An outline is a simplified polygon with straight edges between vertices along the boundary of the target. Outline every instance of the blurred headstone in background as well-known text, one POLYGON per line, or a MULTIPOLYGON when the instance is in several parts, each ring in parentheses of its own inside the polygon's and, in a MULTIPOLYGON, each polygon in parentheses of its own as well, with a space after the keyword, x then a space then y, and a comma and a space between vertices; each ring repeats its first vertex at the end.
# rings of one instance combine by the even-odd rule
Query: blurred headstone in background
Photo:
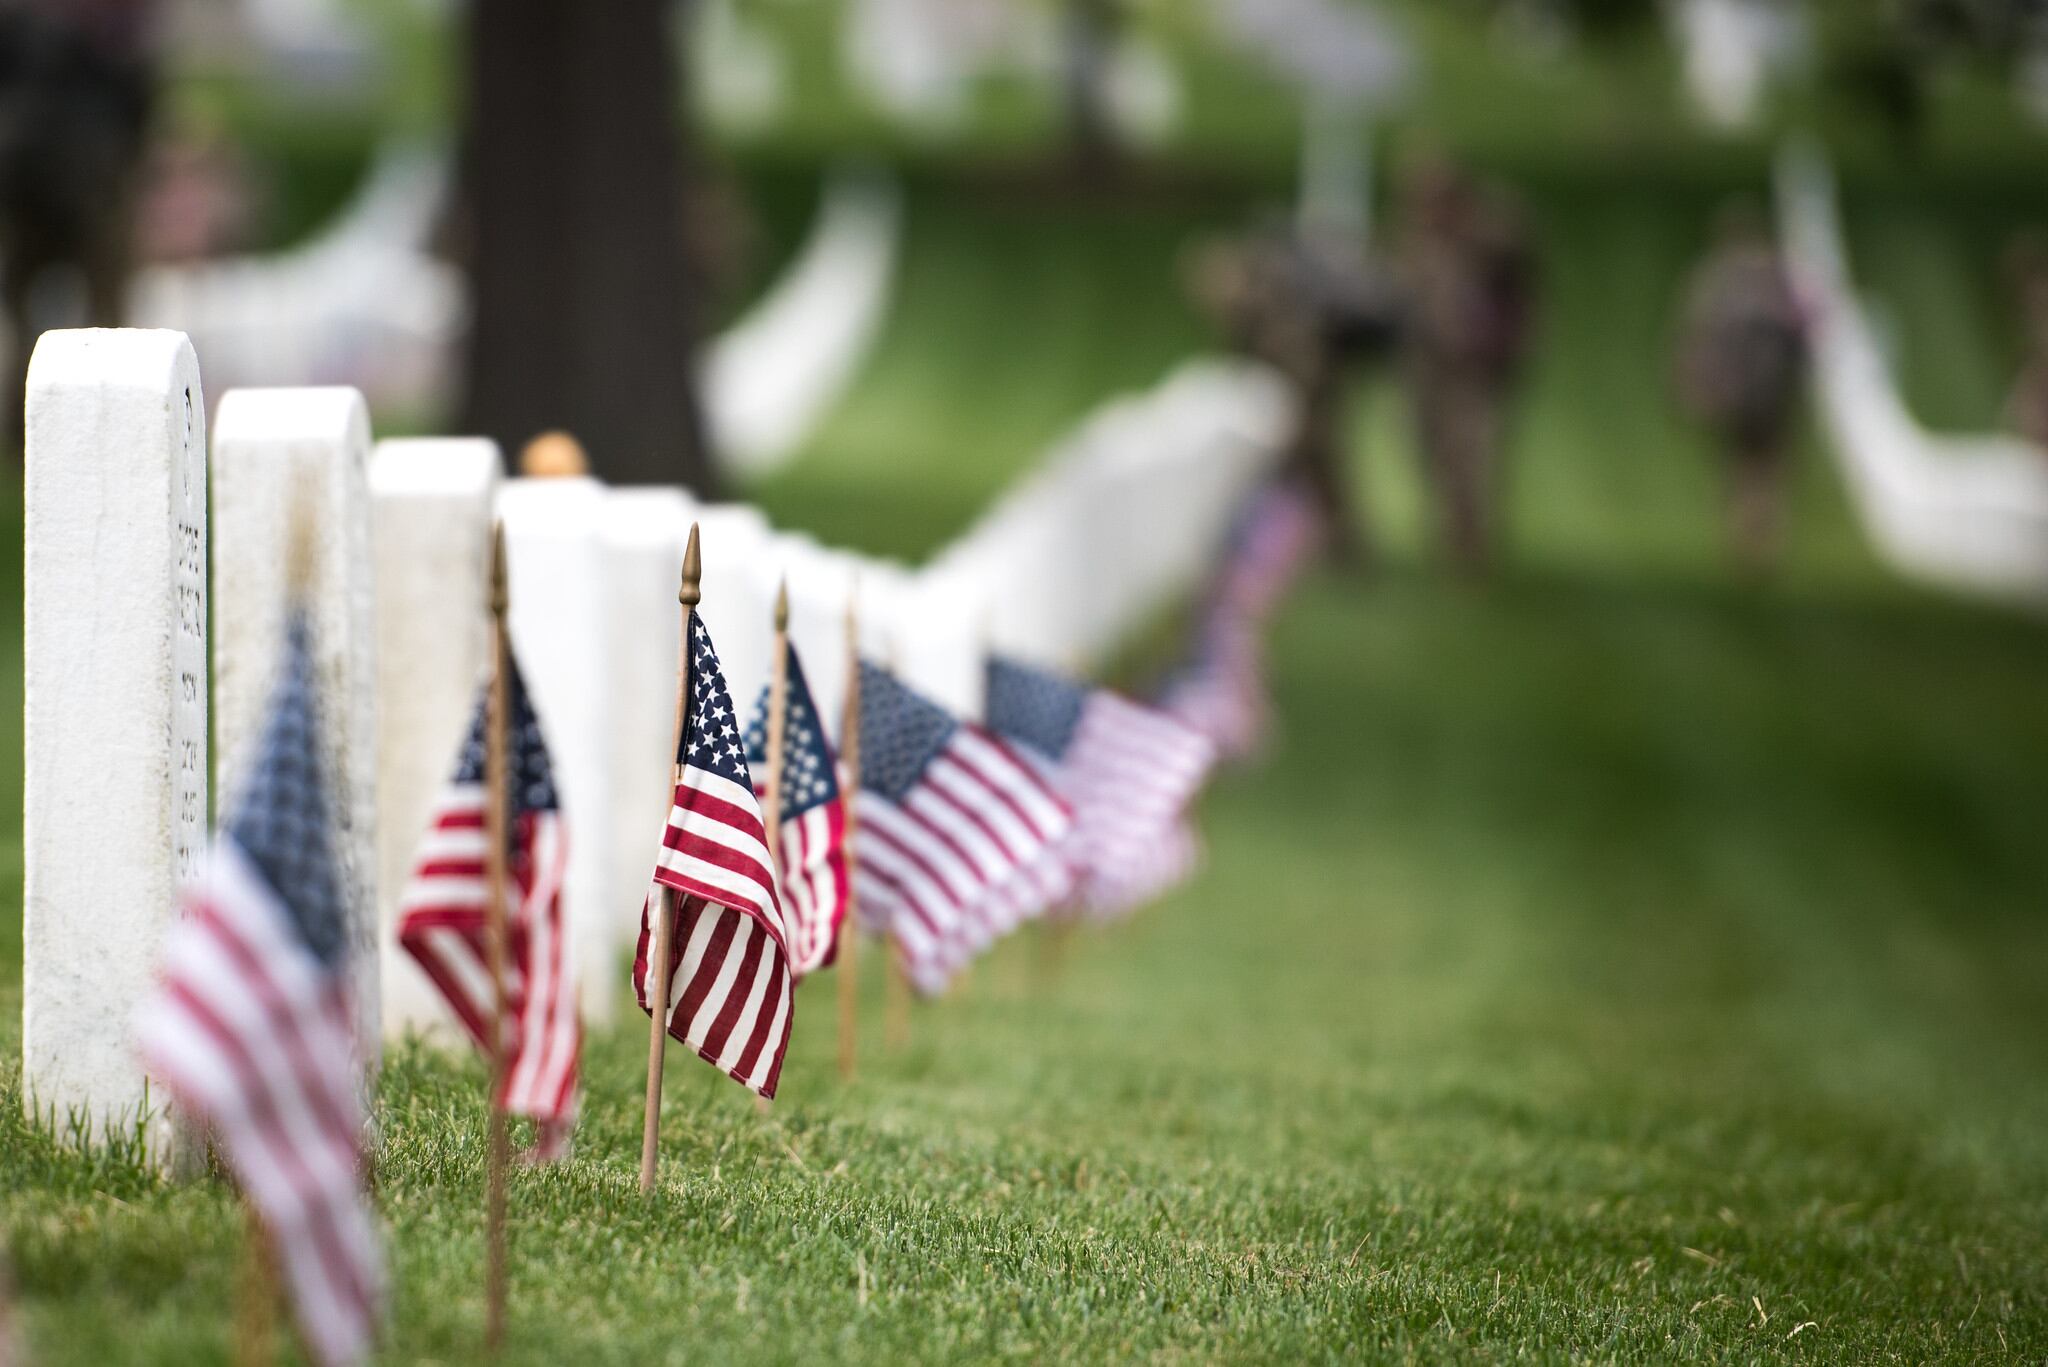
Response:
POLYGON ((1876 550, 1903 573, 1947 585, 2037 601, 2048 596, 2048 452, 2008 434, 1936 434, 1925 430, 1905 403, 1878 335, 1853 284, 1830 169, 1814 148, 1797 146, 1780 156, 1776 195, 1781 238, 1795 284, 1809 312, 1816 400, 1832 451, 1862 526, 1876 550))
POLYGON ((609 861, 616 902, 611 915, 621 934, 634 933, 672 792, 673 733, 680 637, 680 573, 689 526, 698 508, 688 495, 674 488, 643 487, 608 490, 605 496, 602 539, 605 568, 604 610, 611 656, 605 702, 613 828, 576 838, 576 849, 609 861))
MULTIPOLYGON (((604 541, 606 489, 590 477, 521 478, 505 480, 497 502, 506 538, 510 637, 550 751, 566 834, 571 847, 600 851, 615 821, 608 728, 608 680, 616 666, 608 643, 604 541)), ((584 1016, 595 1027, 612 1022, 617 997, 613 969, 622 931, 618 903, 632 896, 613 885, 613 865, 602 857, 570 859, 564 878, 563 907, 584 1016)))
POLYGON ((698 0, 687 16, 684 45, 693 90, 711 124, 723 131, 737 133, 754 132, 770 126, 783 111, 787 95, 788 63, 770 35, 741 16, 735 0, 698 0))
POLYGON ((411 955, 399 952, 394 933, 420 838, 429 826, 482 681, 488 654, 487 605, 491 537, 501 461, 494 443, 471 438, 409 438, 378 441, 368 470, 375 557, 378 700, 378 880, 383 1029, 387 1038, 455 1026, 439 995, 411 955))
POLYGON ((1303 115, 1299 215, 1304 227, 1344 234, 1362 243, 1369 231, 1371 198, 1370 123, 1408 98, 1416 66, 1406 38, 1374 7, 1335 0, 1211 0, 1213 19, 1220 33, 1233 45, 1249 53, 1294 90, 1303 115))
POLYGON ((1688 90, 1696 106, 1714 125, 1733 130, 1751 126, 1760 114, 1772 77, 1804 56, 1807 40, 1803 10, 1791 0, 1682 0, 1670 8, 1674 39, 1680 48, 1688 90))
POLYGON ((134 278, 129 314, 141 326, 176 322, 190 332, 218 388, 345 383, 364 390, 378 407, 418 414, 438 410, 452 381, 456 349, 466 318, 465 284, 459 271, 431 254, 429 245, 447 199, 447 158, 438 148, 393 142, 379 149, 359 189, 328 225, 303 243, 276 252, 146 265, 134 278))
POLYGON ((886 321, 902 243, 902 193, 894 181, 877 172, 841 169, 827 180, 818 214, 800 252, 746 314, 714 340, 704 355, 703 388, 707 422, 722 459, 735 474, 760 474, 792 458, 854 378, 886 321))

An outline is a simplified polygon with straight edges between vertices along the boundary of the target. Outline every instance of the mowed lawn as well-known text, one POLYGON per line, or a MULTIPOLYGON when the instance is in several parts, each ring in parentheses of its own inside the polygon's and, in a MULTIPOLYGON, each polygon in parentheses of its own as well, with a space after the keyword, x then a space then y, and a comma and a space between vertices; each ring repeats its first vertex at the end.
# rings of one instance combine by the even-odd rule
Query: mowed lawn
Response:
MULTIPOLYGON (((510 1361, 1137 1359, 2033 1360, 2048 1352, 2048 637, 2037 620, 1903 590, 1868 562, 1817 451, 1803 471, 1791 572, 1773 588, 1742 589, 1715 569, 1711 475, 1660 397, 1663 314, 1709 201, 1567 185, 1538 198, 1550 259, 1550 322, 1520 436, 1514 565, 1490 586, 1450 582, 1424 556, 1399 404, 1379 392, 1356 424, 1393 563, 1371 582, 1314 577, 1277 623, 1272 663, 1281 727, 1264 762, 1220 781, 1203 805, 1207 872, 1126 926, 1009 943, 949 998, 917 1010, 906 1051, 882 1051, 879 965, 870 954, 860 1078, 835 1080, 830 978, 804 989, 783 1098, 768 1117, 696 1060, 671 1054, 662 1190, 650 1204, 635 1189, 644 1030, 634 1023, 589 1043, 585 1119, 574 1161, 514 1180, 510 1361)), ((1171 258, 1190 217, 948 198, 919 194, 901 304, 865 382, 798 465, 760 491, 777 516, 890 554, 921 555, 1103 394, 1152 380, 1203 335, 1177 303, 1171 258)), ((38 1362, 216 1361, 227 1352, 243 1227, 224 1188, 159 1186, 118 1155, 76 1159, 24 1126, 16 1103, 19 936, 11 907, 0 919, 0 1218, 38 1362)), ((384 1073, 379 1197, 395 1257, 394 1361, 480 1358, 482 1069, 405 1049, 384 1073)), ((1906 321, 1926 320, 1933 345, 1908 347, 1917 401, 1948 422, 1985 423, 1998 391, 1994 309, 1976 231, 1901 208, 1861 241, 1906 321)), ((14 787, 0 788, 10 898, 19 864, 14 787)))

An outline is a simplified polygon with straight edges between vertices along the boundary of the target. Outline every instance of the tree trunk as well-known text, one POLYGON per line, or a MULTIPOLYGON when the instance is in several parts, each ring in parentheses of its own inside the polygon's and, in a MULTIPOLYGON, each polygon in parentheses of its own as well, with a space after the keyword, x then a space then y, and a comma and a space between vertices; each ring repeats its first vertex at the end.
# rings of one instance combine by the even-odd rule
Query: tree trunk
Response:
POLYGON ((1109 103, 1109 70, 1122 19, 1118 0, 1067 0, 1063 14, 1063 82, 1069 159, 1074 172, 1083 183, 1098 184, 1111 178, 1118 168, 1119 150, 1109 103))
POLYGON ((468 120, 464 167, 472 303, 463 428, 496 439, 510 455, 541 430, 565 428, 585 444, 594 473, 613 483, 682 483, 709 495, 714 475, 695 387, 699 317, 684 247, 684 149, 668 0, 484 0, 471 6, 468 120))

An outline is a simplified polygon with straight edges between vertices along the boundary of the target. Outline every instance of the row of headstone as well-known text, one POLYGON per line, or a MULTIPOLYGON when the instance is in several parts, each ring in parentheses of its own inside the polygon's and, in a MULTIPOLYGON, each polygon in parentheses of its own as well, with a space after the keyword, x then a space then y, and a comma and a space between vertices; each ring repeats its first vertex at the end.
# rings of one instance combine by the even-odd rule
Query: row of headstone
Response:
POLYGON ((494 517, 506 533, 512 641, 547 732, 573 850, 563 899, 588 1022, 611 1021, 667 799, 683 544, 694 522, 703 542, 702 614, 742 708, 769 675, 774 595, 788 583, 792 634, 823 717, 837 721, 846 692, 848 603, 857 600, 860 648, 963 716, 978 717, 989 649, 1075 663, 1196 576, 1235 495, 1275 448, 1276 402, 1268 376, 1235 367, 1194 368, 1090 423, 1039 476, 921 571, 836 550, 774 528, 752 507, 702 504, 678 488, 610 489, 589 477, 503 479, 500 452, 483 439, 371 440, 368 410, 353 388, 233 390, 220 401, 209 454, 197 360, 182 333, 88 329, 46 334, 36 349, 28 388, 25 1086, 33 1105, 119 1127, 147 1104, 126 1026, 207 834, 210 753, 229 792, 270 682, 295 558, 303 564, 321 686, 324 767, 336 796, 336 841, 352 917, 353 983, 370 1058, 380 1038, 448 1029, 437 996, 391 938, 403 885, 476 700, 485 662, 488 546, 494 517))
POLYGON ((1251 484, 1270 468, 1294 421, 1294 399, 1277 374, 1257 363, 1206 358, 1187 362, 1151 390, 1105 405, 926 569, 928 582, 1016 586, 991 598, 983 628, 987 648, 1054 667, 1086 672, 1167 606, 1199 587, 1233 511, 1251 484))

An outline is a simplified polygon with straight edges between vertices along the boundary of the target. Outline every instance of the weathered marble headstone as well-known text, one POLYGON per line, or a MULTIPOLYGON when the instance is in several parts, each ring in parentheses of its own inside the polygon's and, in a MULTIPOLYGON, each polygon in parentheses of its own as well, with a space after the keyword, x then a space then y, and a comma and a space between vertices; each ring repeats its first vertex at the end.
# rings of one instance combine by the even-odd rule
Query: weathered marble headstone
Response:
POLYGON ((956 566, 929 566, 912 576, 893 605, 899 625, 896 641, 896 662, 904 681, 964 719, 979 721, 984 717, 985 668, 989 647, 991 586, 979 576, 956 566))
POLYGON ((368 472, 375 564, 378 683, 378 882, 383 1030, 389 1039, 411 1030, 437 1034, 457 1028, 437 989, 395 940, 396 920, 421 836, 429 823, 469 723, 487 663, 490 539, 502 463, 495 443, 477 437, 380 440, 372 453, 368 472))
POLYGON ((703 569, 701 613, 715 643, 722 669, 736 707, 746 713, 768 677, 772 652, 775 573, 768 561, 772 532, 761 512, 743 504, 712 504, 697 508, 703 569))
POLYGON ((380 1054, 381 1018, 377 928, 377 661, 369 496, 366 484, 370 439, 367 409, 360 392, 348 387, 237 389, 222 397, 214 421, 212 463, 217 746, 223 799, 230 800, 273 686, 289 592, 286 570, 295 536, 310 537, 308 598, 323 737, 321 756, 334 801, 334 849, 348 904, 352 986, 364 1059, 373 1067, 380 1054))
MULTIPOLYGON (((155 976, 164 936, 176 914, 175 890, 204 847, 208 811, 207 480, 204 403, 194 351, 180 332, 94 329, 45 333, 33 353, 26 393, 25 509, 24 1090, 27 1103, 59 1119, 85 1114, 97 1132, 120 1131, 145 1111, 145 1082, 130 1034, 129 1014, 155 976)), ((172 1135, 168 1119, 158 1113, 149 1132, 154 1152, 168 1157, 172 1135)))
POLYGON ((838 744, 848 668, 845 625, 847 604, 857 587, 857 563, 851 556, 822 546, 804 535, 781 534, 775 538, 772 558, 788 581, 790 596, 790 636, 801 658, 814 702, 831 738, 838 744))
POLYGON ((570 850, 562 895, 571 955, 585 1021, 602 1027, 612 1021, 623 978, 624 901, 637 913, 637 888, 618 888, 605 844, 615 823, 608 714, 615 673, 607 625, 604 541, 606 490, 589 477, 508 479, 500 487, 497 509, 505 527, 508 563, 509 629, 549 747, 570 850))
POLYGON ((603 540, 605 563, 604 609, 607 615, 612 667, 606 696, 614 817, 609 830, 595 834, 602 847, 583 846, 611 862, 614 885, 620 892, 615 911, 624 930, 637 932, 640 905, 636 892, 648 884, 671 790, 673 726, 680 619, 677 597, 684 546, 696 505, 688 495, 674 488, 640 487, 609 490, 605 497, 603 540))

